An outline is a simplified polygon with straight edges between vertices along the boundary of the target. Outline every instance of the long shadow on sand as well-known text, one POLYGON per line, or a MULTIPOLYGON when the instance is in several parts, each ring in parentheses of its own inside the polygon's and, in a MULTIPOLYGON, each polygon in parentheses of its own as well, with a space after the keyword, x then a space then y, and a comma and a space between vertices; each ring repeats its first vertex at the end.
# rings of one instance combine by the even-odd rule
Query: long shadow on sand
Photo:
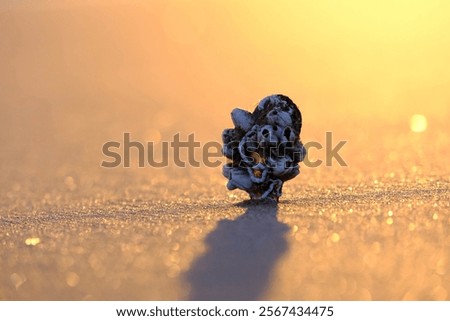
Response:
POLYGON ((247 209, 245 213, 234 220, 221 220, 218 224, 217 228, 206 237, 205 241, 207 248, 207 252, 195 261, 186 276, 191 288, 189 300, 257 300, 264 292, 270 279, 271 272, 277 261, 287 249, 287 243, 285 236, 289 226, 278 221, 277 216, 278 206, 272 203, 258 204, 250 201, 237 204, 247 209))

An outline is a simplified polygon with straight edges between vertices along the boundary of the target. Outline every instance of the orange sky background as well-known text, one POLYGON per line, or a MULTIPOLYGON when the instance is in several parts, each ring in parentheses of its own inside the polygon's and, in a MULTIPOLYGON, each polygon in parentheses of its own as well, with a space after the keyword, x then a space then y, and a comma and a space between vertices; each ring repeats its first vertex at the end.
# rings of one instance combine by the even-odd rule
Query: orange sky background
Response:
POLYGON ((116 1, 5 1, 0 2, 0 141, 6 154, 19 152, 25 148, 36 148, 49 154, 65 150, 70 154, 93 153, 98 158, 102 142, 113 139, 119 139, 124 131, 129 131, 138 138, 144 139, 158 135, 170 137, 177 131, 198 133, 201 140, 212 139, 219 140, 222 129, 231 125, 229 113, 233 107, 252 108, 264 95, 282 93, 289 96, 301 107, 305 120, 305 135, 314 138, 333 128, 333 123, 342 120, 365 129, 365 123, 379 119, 401 124, 408 130, 408 121, 413 114, 424 114, 430 122, 447 120, 450 100, 450 2, 446 1, 217 1, 116 1))

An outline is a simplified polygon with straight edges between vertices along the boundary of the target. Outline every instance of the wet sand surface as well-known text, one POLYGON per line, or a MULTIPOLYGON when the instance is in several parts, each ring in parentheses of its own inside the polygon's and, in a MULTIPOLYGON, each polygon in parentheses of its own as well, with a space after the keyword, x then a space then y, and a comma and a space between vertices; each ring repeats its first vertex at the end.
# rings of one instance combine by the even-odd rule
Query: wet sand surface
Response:
MULTIPOLYGON (((58 167, 32 164, 21 168, 5 161, 2 170, 0 226, 0 298, 4 300, 162 300, 210 299, 253 300, 447 300, 450 293, 450 210, 449 176, 446 159, 448 140, 437 120, 426 132, 418 134, 400 126, 386 127, 381 137, 377 128, 365 125, 365 129, 336 124, 340 138, 351 137, 341 153, 348 166, 342 167, 334 162, 333 166, 303 167, 300 176, 286 183, 280 204, 248 202, 246 193, 226 190, 220 168, 101 169, 96 161, 83 166, 71 160, 58 167)), ((305 128, 304 137, 309 138, 305 128)))

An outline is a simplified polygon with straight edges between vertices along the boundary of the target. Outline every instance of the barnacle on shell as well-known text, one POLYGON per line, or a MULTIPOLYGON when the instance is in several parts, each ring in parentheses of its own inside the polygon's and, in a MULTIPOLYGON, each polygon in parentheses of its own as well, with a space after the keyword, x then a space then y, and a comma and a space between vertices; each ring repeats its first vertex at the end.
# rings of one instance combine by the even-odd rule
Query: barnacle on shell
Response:
POLYGON ((302 124, 301 112, 289 97, 282 95, 271 95, 260 101, 253 113, 237 108, 230 113, 235 128, 225 129, 222 134, 223 146, 223 154, 231 161, 223 166, 223 174, 229 181, 226 187, 231 190, 238 188, 247 192, 252 199, 264 199, 268 198, 278 200, 282 193, 282 187, 284 182, 295 177, 299 174, 299 164, 304 158, 307 152, 300 140, 300 135, 302 124))

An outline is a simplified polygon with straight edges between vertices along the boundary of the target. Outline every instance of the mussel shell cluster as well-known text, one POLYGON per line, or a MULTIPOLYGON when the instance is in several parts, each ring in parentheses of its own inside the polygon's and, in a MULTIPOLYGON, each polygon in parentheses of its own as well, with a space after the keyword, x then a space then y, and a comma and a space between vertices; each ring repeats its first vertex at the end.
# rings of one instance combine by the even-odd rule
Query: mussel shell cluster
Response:
POLYGON ((260 101, 253 113, 237 108, 232 111, 231 116, 235 128, 225 129, 222 134, 223 146, 223 154, 230 160, 223 168, 223 175, 229 180, 227 187, 230 191, 237 188, 247 192, 252 199, 271 199, 278 200, 282 193, 282 187, 284 182, 295 177, 299 174, 299 164, 304 158, 307 152, 300 140, 300 135, 302 124, 301 112, 289 97, 282 95, 271 95, 260 101))

